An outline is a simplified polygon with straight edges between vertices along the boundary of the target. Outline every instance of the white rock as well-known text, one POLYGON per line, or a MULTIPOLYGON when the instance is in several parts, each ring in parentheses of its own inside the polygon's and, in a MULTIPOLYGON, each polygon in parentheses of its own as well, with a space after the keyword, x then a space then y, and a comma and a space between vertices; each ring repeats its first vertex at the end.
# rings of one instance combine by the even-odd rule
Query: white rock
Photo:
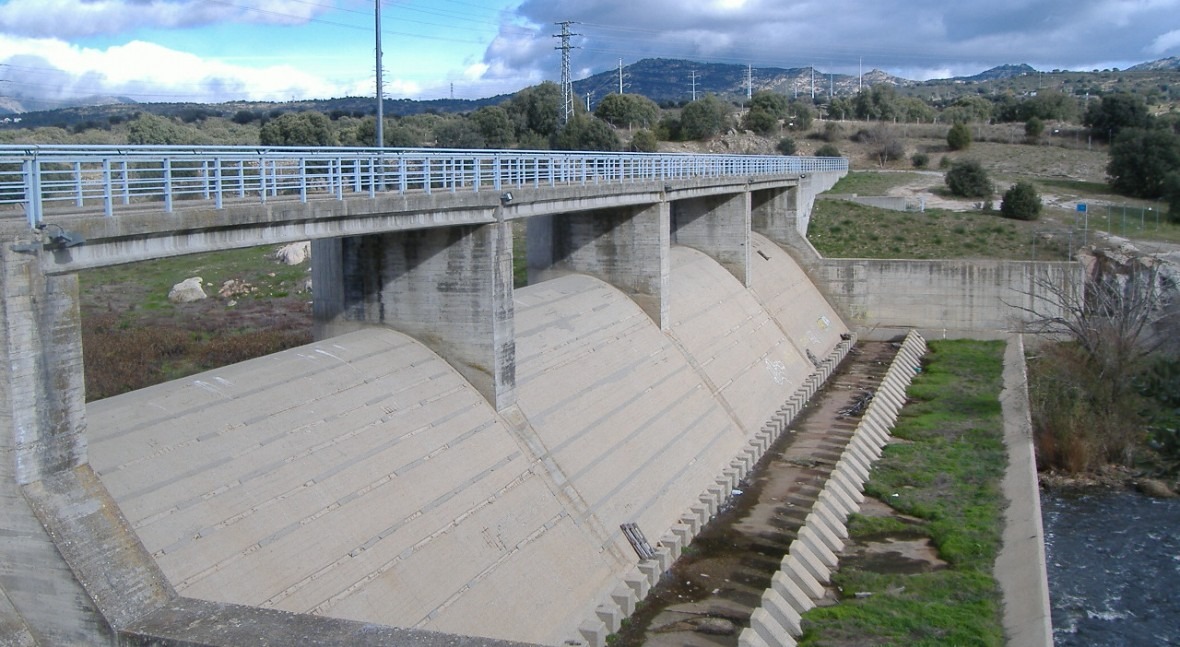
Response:
POLYGON ((274 254, 275 259, 287 265, 298 265, 306 261, 310 256, 310 241, 303 241, 285 245, 277 249, 274 254))
POLYGON ((207 296, 202 287, 202 279, 199 277, 191 277, 173 286, 168 295, 169 301, 173 303, 187 303, 207 298, 207 296))

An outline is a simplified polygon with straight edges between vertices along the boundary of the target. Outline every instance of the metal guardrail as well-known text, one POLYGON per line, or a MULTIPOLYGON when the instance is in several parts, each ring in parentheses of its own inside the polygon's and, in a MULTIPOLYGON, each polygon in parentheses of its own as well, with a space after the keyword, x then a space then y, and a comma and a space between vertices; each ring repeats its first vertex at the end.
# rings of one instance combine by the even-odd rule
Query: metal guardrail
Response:
POLYGON ((158 203, 164 212, 172 213, 178 204, 212 203, 219 210, 226 200, 256 199, 262 203, 282 196, 306 201, 312 195, 336 197, 404 193, 503 191, 513 188, 618 183, 716 177, 743 177, 848 170, 845 158, 727 155, 420 149, 240 147, 1 145, 0 150, 0 209, 23 209, 31 226, 40 226, 47 208, 112 216, 135 205, 158 203))

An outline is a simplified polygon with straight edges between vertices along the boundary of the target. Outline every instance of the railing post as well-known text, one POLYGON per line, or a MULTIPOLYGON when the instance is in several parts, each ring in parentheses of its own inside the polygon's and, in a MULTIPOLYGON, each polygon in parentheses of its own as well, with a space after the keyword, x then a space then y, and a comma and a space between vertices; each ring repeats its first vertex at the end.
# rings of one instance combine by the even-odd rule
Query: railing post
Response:
POLYGON ((80 208, 84 206, 84 189, 82 179, 81 161, 75 161, 73 165, 74 172, 75 192, 75 206, 80 208))
POLYGON ((130 197, 130 191, 128 171, 128 163, 126 160, 122 160, 120 164, 123 204, 128 206, 131 202, 130 197))
POLYGON ((307 202, 307 183, 306 158, 302 154, 299 158, 299 180, 300 200, 303 204, 307 202))
POLYGON ((163 157, 164 188, 165 213, 173 213, 173 179, 171 161, 171 157, 163 157))
POLYGON ((501 174, 502 172, 502 158, 500 153, 495 153, 493 156, 493 187, 496 192, 500 192, 503 186, 501 174))
POLYGON ((41 175, 39 161, 35 158, 23 161, 25 182, 26 212, 30 227, 36 227, 42 222, 43 208, 41 190, 41 175))
POLYGON ((206 200, 210 199, 210 177, 208 160, 201 160, 201 175, 202 199, 206 200))
POLYGON ((113 216, 113 194, 111 178, 111 166, 109 158, 104 158, 102 164, 103 188, 104 210, 105 216, 109 217, 113 216))
POLYGON ((223 208, 222 182, 221 167, 221 161, 219 158, 215 157, 213 161, 214 171, 215 208, 219 210, 223 208))

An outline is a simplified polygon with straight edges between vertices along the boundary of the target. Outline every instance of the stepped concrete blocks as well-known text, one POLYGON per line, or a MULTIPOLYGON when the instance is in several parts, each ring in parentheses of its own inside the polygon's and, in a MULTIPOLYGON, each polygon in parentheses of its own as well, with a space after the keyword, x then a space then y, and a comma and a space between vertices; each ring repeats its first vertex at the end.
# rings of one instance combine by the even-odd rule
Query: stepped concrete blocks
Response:
POLYGON ((778 571, 772 577, 771 587, 798 613, 802 614, 816 606, 815 601, 803 591, 804 590, 784 572, 778 571))
POLYGON ((793 609, 778 593, 773 587, 764 591, 761 600, 761 608, 765 609, 778 625, 794 638, 802 635, 801 620, 800 614, 793 609))
POLYGON ((641 572, 638 567, 629 572, 624 578, 624 584, 633 591, 638 600, 645 599, 649 592, 652 584, 648 579, 645 573, 641 572))
MULTIPOLYGON (((809 529, 822 543, 825 548, 834 554, 840 551, 844 548, 845 543, 830 526, 830 522, 826 519, 815 508, 807 518, 804 523, 804 527, 809 529)), ((831 566, 835 567, 835 563, 831 566)))
POLYGON ((818 600, 824 597, 824 588, 821 582, 812 575, 793 554, 789 553, 783 558, 779 569, 812 600, 818 600))
POLYGON ((687 523, 682 522, 674 525, 669 532, 677 538, 678 552, 682 553, 684 548, 691 544, 695 534, 687 523))
POLYGON ((815 579, 822 584, 829 584, 831 571, 827 568, 819 557, 815 555, 806 542, 796 538, 791 544, 789 548, 789 554, 795 558, 803 569, 815 579))
POLYGON ((869 469, 864 465, 855 459, 855 457, 845 454, 837 462, 836 469, 844 471, 849 476, 858 479, 858 482, 862 484, 868 480, 869 469))
POLYGON ((793 647, 797 644, 793 637, 788 633, 785 627, 781 627, 765 608, 759 608, 754 610, 750 620, 750 626, 768 645, 777 645, 781 647, 793 647))
POLYGON ((717 480, 718 484, 724 485, 728 486, 728 491, 724 494, 727 498, 732 492, 732 490, 738 486, 741 480, 741 476, 736 469, 730 467, 722 470, 722 476, 717 480))
POLYGON ((730 464, 730 469, 732 469, 736 472, 739 481, 743 480, 750 473, 750 467, 744 459, 734 458, 730 464))
POLYGON ((617 632, 621 628, 624 615, 622 611, 614 602, 600 605, 596 608, 595 613, 597 617, 605 626, 608 634, 617 632))
POLYGON ((732 489, 720 483, 716 483, 708 488, 707 493, 708 500, 711 502, 711 516, 715 515, 720 509, 732 489))
POLYGON ((663 535, 660 540, 659 545, 668 550, 671 556, 671 561, 674 562, 678 559, 682 553, 684 544, 682 542, 682 538, 671 529, 663 535))
POLYGON ((739 636, 739 647, 776 647, 765 642, 759 634, 751 627, 744 628, 739 636))
POLYGON ((811 553, 829 572, 837 567, 838 563, 838 558, 831 549, 827 547, 822 538, 817 534, 815 530, 805 523, 799 530, 797 541, 803 543, 811 553))
POLYGON ((630 616, 636 609, 639 599, 634 590, 623 584, 621 584, 614 589, 611 595, 612 600, 620 609, 625 616, 630 616))
MULTIPOLYGON (((833 494, 840 492, 850 500, 859 508, 859 504, 863 502, 864 498, 863 491, 863 482, 857 482, 850 479, 844 473, 834 473, 830 481, 834 487, 833 494)), ((856 512, 855 508, 852 512, 856 512)))
POLYGON ((846 523, 847 515, 831 501, 833 494, 825 489, 820 494, 812 513, 821 518, 831 532, 841 540, 848 538, 846 523))
POLYGON ((604 623, 599 620, 587 620, 579 626, 579 633, 586 642, 589 647, 605 647, 606 643, 607 629, 604 623))
POLYGON ((648 583, 648 590, 656 585, 659 581, 666 569, 662 568, 660 562, 655 558, 639 562, 638 567, 639 571, 648 583))
POLYGON ((838 521, 843 520, 859 509, 859 506, 855 503, 842 492, 834 489, 830 479, 824 489, 817 496, 817 501, 812 511, 823 510, 825 514, 838 521))
POLYGON ((708 504, 702 501, 702 502, 695 504, 690 507, 690 513, 695 515, 696 522, 694 535, 700 532, 700 530, 712 517, 708 504))

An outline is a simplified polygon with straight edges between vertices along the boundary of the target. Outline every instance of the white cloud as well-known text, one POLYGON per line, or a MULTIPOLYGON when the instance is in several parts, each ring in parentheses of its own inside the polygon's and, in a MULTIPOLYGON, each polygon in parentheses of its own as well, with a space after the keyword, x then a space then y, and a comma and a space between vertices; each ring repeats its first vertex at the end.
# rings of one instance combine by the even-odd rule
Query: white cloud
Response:
POLYGON ((281 100, 307 96, 337 96, 345 89, 285 64, 258 68, 243 67, 205 59, 150 43, 135 41, 106 49, 84 48, 54 39, 22 38, 0 35, 0 61, 6 64, 1 70, 13 93, 62 98, 95 94, 126 95, 141 101, 221 101, 234 99, 281 100))
POLYGON ((32 37, 69 38, 121 33, 140 28, 181 28, 202 26, 222 22, 239 22, 289 25, 303 23, 328 9, 325 4, 295 0, 236 0, 232 2, 213 2, 201 0, 7 0, 0 15, 0 32, 32 37))
POLYGON ((1180 46, 1180 29, 1176 29, 1156 37, 1145 51, 1153 55, 1161 55, 1180 46))

